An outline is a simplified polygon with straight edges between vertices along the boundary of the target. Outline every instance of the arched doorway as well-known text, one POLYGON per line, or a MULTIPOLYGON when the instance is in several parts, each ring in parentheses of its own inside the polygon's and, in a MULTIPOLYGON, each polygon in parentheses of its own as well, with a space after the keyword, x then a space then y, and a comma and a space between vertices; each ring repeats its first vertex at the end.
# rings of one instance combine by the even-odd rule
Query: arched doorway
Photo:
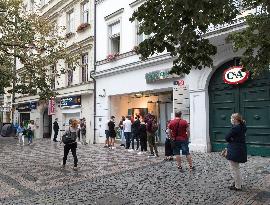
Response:
POLYGON ((48 113, 48 109, 45 109, 44 113, 43 114, 43 138, 51 138, 52 128, 52 118, 51 114, 49 117, 48 113))
POLYGON ((222 77, 223 71, 231 66, 239 64, 239 60, 234 60, 224 64, 215 72, 211 78, 209 86, 209 113, 210 135, 212 151, 219 151, 226 146, 224 138, 231 126, 230 119, 231 114, 235 112, 240 112, 246 120, 248 129, 247 134, 247 141, 248 153, 252 155, 270 156, 270 74, 269 72, 262 75, 256 79, 248 79, 245 83, 238 85, 229 85, 224 83, 222 77))

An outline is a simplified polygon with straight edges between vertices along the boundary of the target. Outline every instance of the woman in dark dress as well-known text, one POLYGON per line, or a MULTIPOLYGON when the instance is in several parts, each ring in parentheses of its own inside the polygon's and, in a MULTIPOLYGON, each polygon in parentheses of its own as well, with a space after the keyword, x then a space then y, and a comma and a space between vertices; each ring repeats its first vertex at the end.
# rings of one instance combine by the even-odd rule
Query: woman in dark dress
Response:
POLYGON ((229 187, 229 189, 234 190, 241 190, 242 182, 240 170, 239 165, 239 163, 243 163, 247 162, 247 150, 245 141, 246 133, 247 130, 245 122, 242 117, 239 113, 233 113, 231 117, 231 121, 232 127, 230 131, 226 136, 225 139, 228 143, 227 148, 227 154, 226 158, 228 159, 230 164, 232 175, 234 181, 233 185, 229 187))
POLYGON ((109 134, 110 146, 109 148, 113 149, 115 148, 114 145, 116 136, 115 125, 115 117, 113 116, 111 116, 111 119, 108 123, 108 127, 109 131, 108 129, 109 134))
POLYGON ((168 126, 170 122, 171 121, 167 121, 166 126, 166 130, 164 130, 166 134, 165 147, 165 159, 163 160, 168 161, 169 159, 169 161, 173 160, 173 150, 171 146, 170 134, 168 126))

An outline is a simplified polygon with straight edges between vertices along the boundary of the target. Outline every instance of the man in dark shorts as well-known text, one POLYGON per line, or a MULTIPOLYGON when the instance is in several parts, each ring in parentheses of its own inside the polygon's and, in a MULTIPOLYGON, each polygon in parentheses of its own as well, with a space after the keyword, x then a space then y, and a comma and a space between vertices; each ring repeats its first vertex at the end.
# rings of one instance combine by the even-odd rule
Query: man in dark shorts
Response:
POLYGON ((190 171, 194 170, 194 168, 192 164, 192 160, 191 156, 189 152, 189 138, 190 134, 189 130, 189 126, 186 120, 181 119, 182 114, 181 111, 179 111, 175 113, 175 119, 171 120, 171 121, 168 126, 168 127, 170 131, 170 139, 174 141, 173 152, 173 153, 176 157, 177 164, 178 168, 181 172, 183 171, 182 168, 181 163, 180 150, 182 150, 182 155, 186 155, 189 165, 190 171))

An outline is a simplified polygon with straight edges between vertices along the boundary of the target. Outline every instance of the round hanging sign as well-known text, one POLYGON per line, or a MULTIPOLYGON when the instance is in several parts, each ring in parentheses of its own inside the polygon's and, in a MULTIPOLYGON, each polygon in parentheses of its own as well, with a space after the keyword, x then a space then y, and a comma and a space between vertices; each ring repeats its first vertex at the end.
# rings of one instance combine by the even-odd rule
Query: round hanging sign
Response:
POLYGON ((230 68, 229 68, 224 71, 223 76, 223 81, 227 84, 239 84, 243 83, 248 79, 250 74, 249 71, 242 71, 243 66, 235 66, 230 68))

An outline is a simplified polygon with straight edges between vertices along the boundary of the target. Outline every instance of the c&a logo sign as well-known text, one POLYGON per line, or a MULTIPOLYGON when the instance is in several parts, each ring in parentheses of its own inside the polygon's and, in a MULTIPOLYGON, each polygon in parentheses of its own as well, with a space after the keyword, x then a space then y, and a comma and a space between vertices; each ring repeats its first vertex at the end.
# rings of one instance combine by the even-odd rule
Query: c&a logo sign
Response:
POLYGON ((243 67, 241 66, 236 66, 229 68, 224 71, 223 76, 223 81, 227 84, 239 84, 243 83, 248 79, 250 74, 249 71, 242 71, 243 67))

